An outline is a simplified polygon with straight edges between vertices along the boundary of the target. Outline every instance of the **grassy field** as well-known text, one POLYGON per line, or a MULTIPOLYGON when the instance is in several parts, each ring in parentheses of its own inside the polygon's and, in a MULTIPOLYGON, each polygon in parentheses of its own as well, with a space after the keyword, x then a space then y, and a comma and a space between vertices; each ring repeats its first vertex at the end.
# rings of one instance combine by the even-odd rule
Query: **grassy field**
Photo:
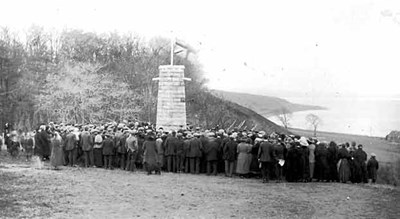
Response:
POLYGON ((109 170, 94 168, 64 167, 57 171, 51 170, 46 162, 41 169, 36 162, 26 162, 22 159, 12 160, 2 152, 0 156, 0 218, 336 218, 396 218, 400 213, 400 192, 397 188, 381 185, 329 183, 270 183, 264 184, 256 179, 227 178, 222 175, 214 176, 164 173, 160 176, 156 175, 147 175, 143 172, 130 173, 119 170, 109 170))

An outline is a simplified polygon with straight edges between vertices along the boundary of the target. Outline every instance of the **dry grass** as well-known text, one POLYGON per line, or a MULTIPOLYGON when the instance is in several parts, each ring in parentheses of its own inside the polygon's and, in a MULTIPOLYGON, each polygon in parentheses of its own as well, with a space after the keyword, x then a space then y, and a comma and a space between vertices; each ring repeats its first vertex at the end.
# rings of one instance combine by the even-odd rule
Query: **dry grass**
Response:
POLYGON ((392 187, 373 185, 330 183, 273 183, 263 184, 258 180, 252 179, 226 178, 222 176, 210 177, 203 175, 179 174, 172 174, 164 173, 160 176, 152 175, 148 176, 142 172, 130 173, 119 170, 108 170, 92 168, 73 168, 65 167, 59 171, 50 170, 47 162, 43 169, 36 168, 36 164, 28 163, 21 160, 16 161, 0 155, 0 177, 1 193, 0 212, 1 218, 131 218, 135 217, 150 218, 361 218, 396 218, 400 213, 400 191, 392 187))
POLYGON ((399 158, 396 162, 388 163, 381 165, 379 169, 378 170, 377 183, 393 185, 394 186, 399 186, 400 184, 400 160, 399 158))

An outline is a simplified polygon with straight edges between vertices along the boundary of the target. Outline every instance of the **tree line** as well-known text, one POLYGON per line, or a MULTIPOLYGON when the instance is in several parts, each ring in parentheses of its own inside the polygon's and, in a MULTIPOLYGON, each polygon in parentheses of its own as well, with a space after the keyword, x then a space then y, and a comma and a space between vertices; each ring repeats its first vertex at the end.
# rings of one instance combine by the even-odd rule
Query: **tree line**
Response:
MULTIPOLYGON (((60 32, 50 31, 38 26, 32 26, 24 35, 16 34, 4 27, 0 29, 0 108, 1 124, 10 123, 15 129, 24 130, 30 130, 42 123, 47 123, 51 121, 76 124, 93 123, 99 123, 137 118, 143 121, 155 122, 156 112, 157 83, 153 82, 152 78, 157 77, 159 65, 169 64, 170 46, 169 40, 161 37, 146 39, 138 35, 128 34, 119 34, 114 32, 101 34, 74 29, 66 29, 60 32)), ((174 57, 174 65, 185 65, 185 76, 193 79, 186 87, 186 96, 188 119, 192 124, 207 127, 217 126, 226 127, 241 123, 244 119, 238 119, 234 104, 225 101, 209 92, 205 86, 206 80, 203 75, 202 68, 194 54, 186 55, 179 54, 174 57)))

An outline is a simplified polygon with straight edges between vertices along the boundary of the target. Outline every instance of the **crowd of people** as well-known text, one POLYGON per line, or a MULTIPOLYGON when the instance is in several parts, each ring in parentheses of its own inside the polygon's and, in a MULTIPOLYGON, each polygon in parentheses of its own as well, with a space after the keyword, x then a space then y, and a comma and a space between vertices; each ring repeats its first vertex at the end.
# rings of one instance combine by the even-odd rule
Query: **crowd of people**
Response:
POLYGON ((223 172, 226 177, 238 176, 243 178, 261 176, 263 183, 273 180, 280 183, 284 180, 290 182, 350 182, 357 183, 376 182, 379 165, 375 154, 371 153, 370 158, 367 162, 367 153, 363 150, 363 146, 354 142, 338 144, 332 141, 328 143, 314 138, 274 133, 268 134, 264 131, 244 130, 233 129, 229 131, 217 128, 208 130, 192 127, 169 131, 156 128, 148 123, 125 121, 121 123, 112 122, 100 125, 59 124, 51 123, 47 125, 41 125, 36 131, 25 133, 18 133, 14 131, 6 134, 5 141, 8 150, 12 157, 18 157, 21 149, 27 160, 31 159, 33 155, 38 155, 43 161, 49 160, 51 165, 56 169, 62 166, 114 169, 118 168, 127 171, 145 170, 148 174, 165 172, 216 175, 223 172))

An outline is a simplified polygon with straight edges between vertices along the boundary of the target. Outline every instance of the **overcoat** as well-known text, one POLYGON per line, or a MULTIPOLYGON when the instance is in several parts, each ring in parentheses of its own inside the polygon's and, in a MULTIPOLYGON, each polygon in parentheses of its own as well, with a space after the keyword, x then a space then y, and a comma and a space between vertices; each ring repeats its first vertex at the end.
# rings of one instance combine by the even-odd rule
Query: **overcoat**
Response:
POLYGON ((249 173, 250 165, 252 157, 251 153, 252 145, 242 142, 243 143, 239 143, 237 149, 238 155, 237 164, 236 173, 241 174, 247 174, 249 173))
POLYGON ((372 157, 368 160, 367 165, 368 179, 371 179, 376 180, 377 178, 377 171, 379 168, 379 164, 377 160, 373 157, 372 157))
POLYGON ((75 149, 77 145, 77 142, 76 135, 71 132, 67 134, 65 141, 65 150, 67 150, 67 151, 75 149))
POLYGON ((107 137, 103 142, 103 155, 114 155, 114 148, 115 144, 112 138, 111 137, 107 137))
POLYGON ((202 153, 203 146, 199 138, 194 138, 190 141, 190 145, 189 150, 187 156, 188 157, 193 158, 197 157, 201 157, 202 153))
POLYGON ((224 146, 223 151, 223 159, 226 160, 231 161, 235 161, 237 157, 237 148, 238 144, 234 139, 230 139, 224 146))
POLYGON ((144 155, 144 163, 146 163, 149 167, 153 167, 157 165, 158 159, 158 154, 157 150, 156 141, 154 140, 149 140, 151 139, 147 140, 146 140, 143 145, 144 155))
POLYGON ((85 131, 81 133, 80 144, 81 146, 83 151, 91 151, 93 148, 93 138, 88 131, 85 131))
POLYGON ((218 154, 220 150, 220 143, 215 140, 217 139, 210 139, 204 147, 205 151, 206 159, 208 161, 214 161, 218 160, 218 154))
POLYGON ((258 152, 258 158, 259 158, 261 162, 270 162, 274 161, 275 156, 274 153, 274 145, 266 141, 265 141, 261 143, 258 152))

